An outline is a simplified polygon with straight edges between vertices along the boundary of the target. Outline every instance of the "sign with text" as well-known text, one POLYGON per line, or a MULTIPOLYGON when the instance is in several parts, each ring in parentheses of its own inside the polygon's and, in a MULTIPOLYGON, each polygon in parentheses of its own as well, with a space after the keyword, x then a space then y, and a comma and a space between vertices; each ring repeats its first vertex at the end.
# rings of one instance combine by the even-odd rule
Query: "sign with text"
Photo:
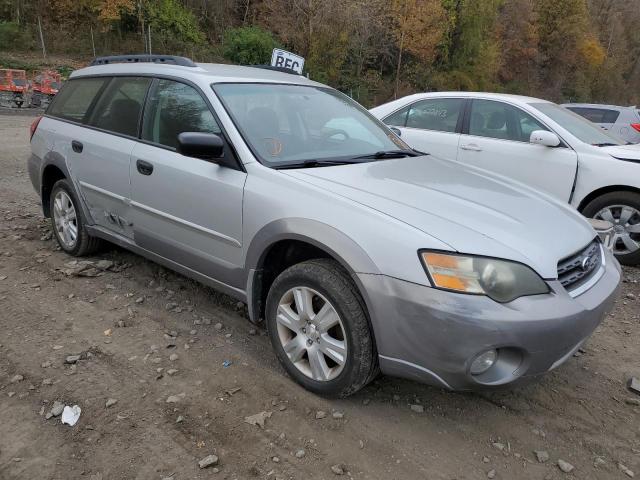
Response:
POLYGON ((274 49, 272 53, 271 66, 289 69, 301 74, 303 70, 305 59, 302 57, 281 49, 274 49))

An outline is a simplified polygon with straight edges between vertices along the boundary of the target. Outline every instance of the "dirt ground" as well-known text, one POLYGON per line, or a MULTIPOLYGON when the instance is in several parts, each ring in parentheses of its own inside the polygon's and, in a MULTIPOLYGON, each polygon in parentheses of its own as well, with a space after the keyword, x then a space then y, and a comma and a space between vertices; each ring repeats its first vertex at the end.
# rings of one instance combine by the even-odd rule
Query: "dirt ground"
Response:
POLYGON ((287 378, 277 362, 264 331, 249 324, 242 304, 114 246, 89 261, 97 262, 78 276, 79 266, 57 248, 26 173, 29 117, 0 116, 0 479, 323 479, 331 479, 339 473, 358 479, 621 479, 640 474, 640 405, 624 384, 630 376, 640 376, 640 269, 627 268, 621 295, 613 312, 586 345, 583 352, 537 382, 511 391, 459 395, 404 380, 381 377, 355 396, 342 400, 327 400, 308 393, 287 378), (55 400, 83 409, 76 426, 62 425, 60 417, 47 418, 55 400), (263 427, 246 423, 245 417, 271 411, 263 427), (201 469, 197 463, 211 453, 219 457, 219 465, 201 469), (575 466, 569 474, 557 467, 559 458, 575 466), (547 452, 549 459, 539 462, 535 451, 547 452), (75 364, 64 363, 70 355, 81 355, 75 364), (409 405, 423 405, 423 413, 414 410, 409 405), (118 401, 107 408, 107 399, 118 401))

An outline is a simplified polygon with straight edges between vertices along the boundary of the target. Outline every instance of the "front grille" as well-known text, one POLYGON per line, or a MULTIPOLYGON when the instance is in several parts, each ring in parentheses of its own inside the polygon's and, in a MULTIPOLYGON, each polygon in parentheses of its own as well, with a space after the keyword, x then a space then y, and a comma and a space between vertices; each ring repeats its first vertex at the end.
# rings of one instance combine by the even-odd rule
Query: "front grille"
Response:
POLYGON ((598 240, 594 240, 585 248, 579 252, 569 257, 562 260, 558 263, 558 278, 564 288, 570 291, 580 287, 590 280, 590 278, 598 272, 602 262, 602 252, 600 244, 598 240))

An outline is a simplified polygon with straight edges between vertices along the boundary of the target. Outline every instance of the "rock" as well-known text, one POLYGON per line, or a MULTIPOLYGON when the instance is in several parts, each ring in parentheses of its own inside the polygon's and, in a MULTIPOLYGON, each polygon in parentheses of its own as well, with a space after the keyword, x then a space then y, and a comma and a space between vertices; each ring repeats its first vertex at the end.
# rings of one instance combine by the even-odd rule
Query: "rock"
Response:
POLYGON ((273 458, 272 456, 272 461, 275 463, 279 463, 280 461, 279 457, 275 456, 273 458))
POLYGON ((359 447, 360 449, 364 449, 364 442, 363 440, 359 440, 359 447))
POLYGON ((96 268, 100 269, 101 270, 107 270, 113 267, 114 266, 114 262, 109 260, 100 260, 95 264, 96 268))
POLYGON ((564 472, 565 473, 569 473, 574 470, 575 467, 571 464, 561 459, 558 459, 557 464, 560 470, 564 472))
POLYGON ((257 425, 261 428, 264 428, 266 419, 271 417, 272 412, 263 411, 256 414, 246 417, 244 421, 251 425, 257 425))
POLYGON ((340 419, 344 418, 344 413, 342 412, 336 411, 332 413, 333 418, 336 419, 340 419))
POLYGON ((626 398, 625 401, 627 404, 635 406, 640 406, 640 399, 634 398, 626 398))
POLYGON ((62 402, 56 401, 55 401, 50 411, 51 416, 56 417, 62 414, 63 411, 65 406, 62 402))
POLYGON ((295 457, 299 459, 303 458, 306 454, 305 450, 303 449, 299 449, 299 450, 295 452, 295 457))
POLYGON ((177 369, 169 369, 165 372, 170 376, 172 376, 178 373, 179 370, 177 369))
POLYGON ((497 449, 501 451, 504 451, 506 447, 505 446, 503 443, 497 442, 493 442, 492 445, 497 449))
POLYGON ((533 452, 536 456, 538 462, 540 463, 544 463, 548 461, 550 457, 547 451, 541 450, 537 450, 533 452))
POLYGON ((173 361, 177 361, 179 357, 176 353, 174 353, 169 356, 169 360, 173 362, 173 361))
POLYGON ((217 465, 219 460, 217 456, 212 454, 207 456, 198 462, 198 466, 202 469, 217 465))
POLYGON ((181 415, 179 415, 176 420, 176 423, 183 423, 184 421, 184 417, 181 415))
POLYGON ((47 368, 51 367, 52 363, 51 361, 46 361, 41 364, 42 369, 43 368, 47 368))
POLYGON ((215 329, 219 331, 222 330, 223 326, 223 324, 221 323, 216 323, 214 326, 215 329))
POLYGON ((628 293, 627 295, 626 293, 626 298, 631 300, 635 300, 636 298, 636 296, 632 293, 628 293))
POLYGON ((80 360, 81 356, 79 355, 70 355, 65 358, 65 363, 68 364, 75 364, 80 360))
POLYGON ((332 466, 331 467, 331 471, 336 475, 341 476, 345 474, 345 471, 343 466, 339 464, 337 464, 332 466))
POLYGON ((48 386, 53 384, 53 379, 51 378, 44 378, 42 382, 43 385, 47 385, 48 386))
POLYGON ((635 477, 634 476, 634 472, 632 471, 622 463, 618 463, 618 468, 626 475, 631 478, 635 477))
POLYGON ((248 333, 253 336, 257 334, 257 330, 252 328, 253 329, 250 329, 248 333))
POLYGON ((190 335, 195 335, 197 334, 197 330, 193 329, 194 330, 190 330, 190 335))
POLYGON ((494 479, 496 475, 496 471, 494 468, 487 473, 487 478, 492 479, 494 479))
POLYGON ((145 298, 143 297, 138 297, 135 301, 136 304, 142 304, 144 302, 145 298))
POLYGON ((179 395, 172 395, 168 397, 167 396, 166 403, 176 403, 180 402, 181 398, 179 395))
POLYGON ((490 461, 490 460, 487 456, 483 456, 482 460, 484 464, 485 463, 489 463, 490 461))
POLYGON ((20 382, 24 380, 24 376, 20 374, 16 374, 10 379, 10 383, 16 383, 20 382))
POLYGON ((108 408, 118 403, 118 399, 108 398, 105 403, 105 408, 108 408))
POLYGON ((322 411, 317 411, 315 415, 315 418, 318 420, 323 419, 327 416, 326 412, 322 411))
POLYGON ((411 403, 410 408, 413 412, 420 413, 424 413, 424 408, 422 405, 412 404, 411 403))
POLYGON ((594 466, 597 467, 602 466, 606 464, 606 461, 601 457, 595 457, 594 462, 594 466))
POLYGON ((241 310, 244 306, 244 303, 242 302, 237 302, 235 306, 237 310, 241 310))

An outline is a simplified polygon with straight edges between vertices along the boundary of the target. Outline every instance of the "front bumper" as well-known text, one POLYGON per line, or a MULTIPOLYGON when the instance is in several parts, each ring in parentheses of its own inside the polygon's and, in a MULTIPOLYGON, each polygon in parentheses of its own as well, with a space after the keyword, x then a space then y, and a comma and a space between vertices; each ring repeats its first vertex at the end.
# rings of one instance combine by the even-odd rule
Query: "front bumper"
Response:
POLYGON ((500 304, 487 297, 452 293, 380 275, 357 274, 368 304, 376 341, 381 369, 384 374, 416 380, 454 390, 468 390, 511 383, 524 377, 541 374, 562 364, 586 341, 613 306, 621 278, 620 265, 608 251, 604 274, 594 286, 573 299, 556 280, 549 283, 553 293, 519 298, 507 304, 500 304), (498 349, 498 362, 484 374, 475 377, 469 373, 470 365, 477 355, 491 348, 498 349))

